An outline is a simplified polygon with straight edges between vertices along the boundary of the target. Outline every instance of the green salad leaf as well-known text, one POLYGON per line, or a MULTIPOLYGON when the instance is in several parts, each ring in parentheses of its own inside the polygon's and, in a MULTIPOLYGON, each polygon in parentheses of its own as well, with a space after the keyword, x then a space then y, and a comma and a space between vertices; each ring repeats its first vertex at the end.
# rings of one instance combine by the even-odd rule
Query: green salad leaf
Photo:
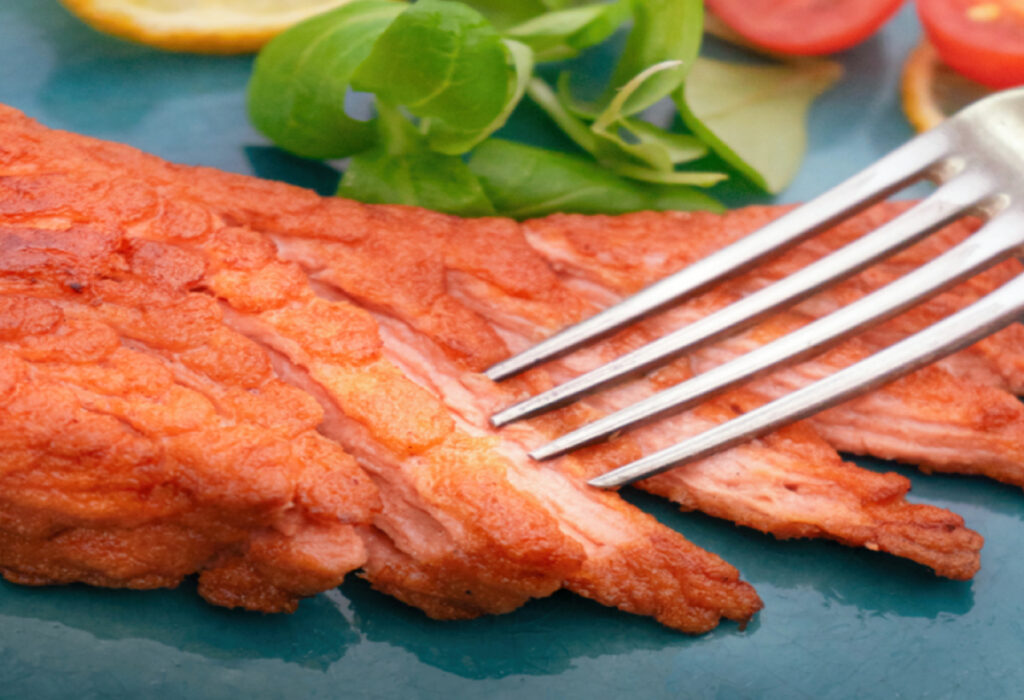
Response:
POLYGON ((494 209, 477 178, 460 157, 435 152, 429 148, 425 139, 398 109, 385 103, 378 103, 378 122, 382 133, 378 145, 352 157, 338 189, 338 195, 369 203, 414 205, 463 216, 478 216, 494 214, 494 209))
POLYGON ((677 105, 686 125, 725 160, 757 185, 772 193, 780 192, 795 176, 806 150, 806 119, 810 104, 842 75, 841 67, 833 62, 818 60, 779 65, 757 65, 729 63, 701 58, 691 70, 684 86, 675 96, 677 105))
POLYGON ((563 9, 570 4, 564 0, 469 0, 465 3, 481 13, 497 28, 504 29, 524 22, 538 15, 555 10, 563 9))
POLYGON ((666 171, 627 164, 619 164, 613 170, 623 176, 649 183, 672 185, 686 185, 702 187, 710 187, 729 178, 726 173, 710 171, 685 171, 674 170, 666 171))
POLYGON ((618 0, 610 3, 599 3, 550 12, 534 17, 505 31, 505 35, 532 47, 538 61, 551 61, 568 59, 576 56, 583 50, 607 40, 631 15, 631 0, 618 0))
POLYGON ((481 127, 469 126, 463 123, 436 120, 430 121, 428 134, 430 146, 437 151, 450 154, 464 153, 498 129, 505 123, 524 95, 529 81, 533 74, 533 51, 525 44, 509 39, 502 39, 510 60, 511 77, 507 89, 507 95, 503 109, 491 122, 481 127))
POLYGON ((564 102, 545 82, 538 78, 532 79, 526 92, 574 142, 614 174, 652 183, 667 184, 683 184, 706 187, 717 183, 728 177, 722 172, 675 171, 675 165, 700 158, 707 153, 707 149, 696 137, 669 132, 643 121, 624 117, 619 110, 628 99, 633 89, 645 80, 647 72, 656 72, 657 65, 640 75, 622 90, 605 111, 590 125, 567 108, 564 102))
POLYGON ((719 211, 723 208, 717 201, 697 190, 687 187, 643 184, 619 177, 585 158, 550 151, 500 139, 489 139, 475 149, 469 162, 469 167, 479 180, 498 213, 518 219, 542 216, 556 212, 616 214, 640 210, 704 210, 719 211))
POLYGON ((534 103, 542 109, 568 137, 582 149, 596 158, 598 157, 599 145, 598 137, 591 131, 589 125, 572 110, 568 109, 565 103, 542 78, 533 78, 528 84, 527 93, 534 103))
POLYGON ((367 203, 412 205, 465 217, 493 215, 495 211, 479 181, 461 158, 438 153, 427 149, 413 153, 391 154, 383 147, 377 146, 352 158, 338 189, 338 195, 367 203))
POLYGON ((805 147, 804 120, 809 103, 837 77, 837 66, 811 60, 778 66, 737 65, 698 59, 702 36, 702 0, 470 0, 419 0, 413 4, 388 0, 355 0, 293 27, 268 44, 257 59, 247 98, 252 123, 283 148, 308 158, 350 158, 337 193, 367 202, 411 204, 467 216, 502 214, 519 218, 559 211, 618 213, 640 209, 720 209, 718 202, 694 189, 719 183, 727 174, 696 169, 692 165, 712 151, 762 187, 776 192, 793 177, 805 147), (570 59, 603 42, 628 23, 631 28, 608 82, 599 81, 596 101, 578 101, 569 88, 589 58, 566 64, 555 89, 534 73, 536 62, 570 59), (527 94, 587 156, 557 153, 493 138, 527 94), (649 108, 671 95, 690 133, 677 133, 664 118, 654 125, 649 108), (346 113, 346 97, 361 90, 374 100, 377 116, 365 122, 346 113))
POLYGON ((605 101, 610 102, 617 90, 652 66, 667 61, 679 61, 673 70, 660 72, 634 91, 620 110, 626 116, 637 114, 672 93, 682 82, 699 53, 703 32, 703 0, 632 0, 633 24, 624 50, 614 70, 605 101))
MULTIPOLYGON (((653 131, 645 131, 645 138, 641 138, 630 129, 630 124, 640 122, 641 120, 626 121, 623 110, 633 95, 642 89, 643 85, 663 72, 675 72, 681 65, 681 61, 669 60, 653 65, 642 71, 619 90, 604 111, 600 113, 590 126, 591 131, 600 138, 611 142, 620 151, 654 170, 667 172, 673 169, 674 163, 669 149, 653 131)), ((608 144, 603 142, 604 160, 616 161, 616 154, 608 151, 608 144)))
POLYGON ((725 173, 678 171, 675 166, 698 159, 707 154, 707 147, 696 137, 667 131, 634 116, 678 89, 698 54, 702 36, 703 6, 701 0, 629 0, 633 25, 604 97, 598 104, 585 104, 571 94, 569 71, 560 74, 556 92, 540 79, 532 80, 527 93, 576 144, 615 174, 652 183, 710 186, 726 178, 725 173))
POLYGON ((665 149, 669 159, 673 165, 686 163, 706 156, 709 151, 708 146, 694 135, 672 132, 661 128, 649 122, 638 119, 623 119, 621 122, 624 128, 640 142, 645 143, 655 143, 665 149))
POLYGON ((444 153, 462 153, 472 140, 466 135, 475 132, 485 134, 507 110, 511 96, 510 83, 515 83, 514 55, 493 26, 478 12, 461 3, 444 0, 420 0, 396 18, 377 40, 370 54, 353 75, 353 86, 360 90, 376 93, 378 99, 403 106, 412 114, 426 121, 428 130, 437 120, 439 137, 431 146, 444 153), (452 137, 451 131, 461 132, 458 138, 452 137))
POLYGON ((254 125, 282 148, 304 157, 323 159, 344 157, 372 145, 376 137, 376 126, 349 117, 345 111, 345 99, 351 76, 370 52, 375 40, 407 6, 388 0, 359 0, 300 23, 269 42, 258 56, 248 90, 248 112, 254 125))

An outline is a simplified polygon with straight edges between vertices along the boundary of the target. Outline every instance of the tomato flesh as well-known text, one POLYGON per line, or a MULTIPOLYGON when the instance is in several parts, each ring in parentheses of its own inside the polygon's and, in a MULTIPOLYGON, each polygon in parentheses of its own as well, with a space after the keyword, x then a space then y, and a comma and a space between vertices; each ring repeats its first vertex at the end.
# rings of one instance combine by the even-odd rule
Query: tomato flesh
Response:
POLYGON ((706 5, 734 30, 754 44, 776 52, 800 55, 823 55, 847 49, 869 37, 903 4, 904 0, 707 0, 706 5))
POLYGON ((1024 84, 1024 0, 918 0, 918 12, 929 39, 944 62, 965 76, 993 88, 1003 88, 1024 84))

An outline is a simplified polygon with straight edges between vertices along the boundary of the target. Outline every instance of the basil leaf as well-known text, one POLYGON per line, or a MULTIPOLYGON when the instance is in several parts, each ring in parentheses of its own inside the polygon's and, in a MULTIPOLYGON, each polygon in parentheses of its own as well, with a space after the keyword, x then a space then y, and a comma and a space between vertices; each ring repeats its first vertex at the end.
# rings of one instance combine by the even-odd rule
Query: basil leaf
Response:
POLYGON ((795 178, 806 149, 806 116, 811 103, 840 77, 842 70, 838 64, 819 60, 780 65, 734 64, 702 58, 692 68, 684 86, 674 97, 686 125, 727 162, 756 184, 771 193, 778 193, 795 178))
POLYGON ((375 125, 348 117, 344 109, 346 93, 352 74, 370 52, 375 40, 407 6, 388 0, 358 0, 305 21, 287 30, 267 44, 259 54, 248 88, 248 108, 250 119, 257 128, 282 148, 304 157, 322 159, 345 157, 374 144, 375 125))
POLYGON ((542 14, 505 31, 505 35, 526 44, 532 48, 538 61, 549 61, 562 60, 574 57, 581 51, 605 40, 619 28, 631 15, 630 0, 618 0, 611 3, 602 3, 573 8, 542 14))
POLYGON ((510 73, 506 48, 496 30, 476 11, 460 3, 443 0, 420 0, 399 16, 376 41, 370 54, 354 74, 353 85, 358 89, 376 93, 378 99, 405 106, 412 114, 427 120, 436 119, 463 130, 486 129, 505 109, 509 91, 510 73))
POLYGON ((634 23, 622 55, 616 66, 605 100, 610 102, 616 90, 653 65, 670 60, 681 61, 677 67, 654 76, 633 93, 620 111, 627 116, 638 113, 672 93, 681 83, 698 55, 703 32, 703 0, 632 0, 634 23))
POLYGON ((338 188, 338 195, 368 203, 412 205, 463 216, 477 216, 493 214, 494 210, 480 183, 461 158, 434 152, 428 148, 424 138, 397 108, 379 100, 377 105, 381 144, 352 157, 338 188))
POLYGON ((501 112, 488 124, 480 128, 465 127, 464 125, 434 120, 429 123, 428 134, 430 146, 437 151, 450 154, 459 154, 467 151, 505 124, 511 114, 522 98, 533 73, 533 52, 527 45, 505 38, 503 43, 508 52, 512 67, 505 104, 501 112))
POLYGON ((559 153, 498 139, 489 139, 476 148, 469 162, 469 168, 478 178, 498 213, 518 219, 542 216, 557 212, 617 214, 640 210, 702 210, 722 211, 721 205, 709 196, 688 187, 656 185, 644 185, 618 177, 591 161, 564 153, 559 153))

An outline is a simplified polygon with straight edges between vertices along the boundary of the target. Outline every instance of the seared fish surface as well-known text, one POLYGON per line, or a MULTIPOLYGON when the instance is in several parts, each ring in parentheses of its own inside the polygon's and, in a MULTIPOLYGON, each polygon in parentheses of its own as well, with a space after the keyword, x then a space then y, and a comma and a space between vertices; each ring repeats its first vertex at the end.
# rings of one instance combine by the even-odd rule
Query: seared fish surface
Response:
MULTIPOLYGON (((728 302, 894 214, 900 205, 882 206, 760 269, 576 355, 497 386, 479 374, 483 368, 758 226, 780 211, 761 207, 727 214, 640 214, 617 218, 560 216, 522 224, 500 219, 463 220, 407 207, 364 205, 238 175, 170 164, 127 147, 46 129, 9 108, 0 108, 0 568, 8 579, 33 584, 81 581, 103 586, 166 587, 198 572, 201 594, 215 604, 285 611, 358 569, 377 588, 442 619, 503 612, 563 588, 690 633, 710 630, 723 618, 747 621, 762 603, 733 567, 611 493, 585 486, 588 477, 722 421, 891 341, 928 319, 958 308, 1018 269, 1008 264, 845 347, 681 414, 551 463, 533 463, 525 453, 549 438, 758 344, 868 290, 933 253, 921 247, 752 330, 573 407, 496 432, 487 415, 728 302)), ((1020 437, 1024 416, 1013 393, 1024 386, 1024 341, 1016 327, 904 381, 813 420, 648 481, 643 486, 682 505, 783 537, 825 537, 910 558, 949 578, 969 578, 977 570, 982 539, 949 510, 906 502, 907 479, 865 470, 842 460, 834 448, 912 460, 928 468, 980 473, 1024 485, 1020 437), (951 411, 948 392, 963 401, 951 411)), ((968 229, 954 226, 930 246, 947 245, 968 229)))

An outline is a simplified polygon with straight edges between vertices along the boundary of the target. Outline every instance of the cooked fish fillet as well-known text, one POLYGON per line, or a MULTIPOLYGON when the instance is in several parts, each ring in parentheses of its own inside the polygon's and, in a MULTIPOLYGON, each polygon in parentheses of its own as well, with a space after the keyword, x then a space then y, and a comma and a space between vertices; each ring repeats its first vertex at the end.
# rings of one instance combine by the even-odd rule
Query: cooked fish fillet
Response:
MULTIPOLYGON (((892 552, 925 564, 952 578, 968 578, 976 571, 981 540, 950 512, 903 501, 910 482, 895 474, 877 474, 843 462, 832 448, 806 426, 795 427, 645 482, 642 487, 693 508, 784 537, 822 535, 853 545, 892 552)), ((460 251, 481 250, 479 264, 474 268, 464 267, 460 277, 449 277, 453 291, 490 319, 515 349, 521 349, 537 338, 525 335, 570 306, 558 299, 541 308, 537 293, 527 293, 496 303, 500 286, 525 284, 513 274, 514 263, 496 271, 486 265, 483 256, 494 254, 495 260, 514 261, 547 250, 538 232, 549 224, 548 220, 526 224, 530 246, 495 245, 495 231, 487 231, 474 243, 460 245, 460 251), (519 296, 531 299, 530 305, 517 303, 519 296)), ((594 466, 592 474, 669 445, 730 418, 761 402, 748 392, 734 392, 685 414, 631 432, 632 450, 621 443, 614 460, 594 466)), ((596 366, 667 331, 663 317, 550 365, 546 369, 562 381, 596 366)), ((692 375, 688 361, 684 359, 645 378, 590 398, 587 403, 605 411, 618 409, 692 375)), ((559 283, 597 308, 619 297, 595 276, 585 279, 562 272, 559 283)), ((665 220, 665 215, 638 215, 630 228, 641 237, 646 225, 665 220), (636 226, 637 217, 653 219, 636 226)), ((689 305, 706 313, 708 304, 717 308, 729 300, 716 293, 689 305)), ((587 241, 590 250, 599 251, 603 241, 587 241)), ((570 225, 558 231, 576 233, 579 229, 570 225)), ((667 314, 668 320, 678 323, 678 314, 667 314)), ((472 229, 463 228, 461 235, 470 236, 472 229)))
MULTIPOLYGON (((709 629, 723 616, 745 621, 761 604, 734 569, 618 498, 582 485, 586 477, 735 415, 763 399, 763 390, 734 392, 690 413, 550 464, 535 465, 525 450, 592 417, 690 375, 706 359, 696 356, 576 407, 495 433, 485 418, 499 407, 644 341, 680 320, 671 314, 636 327, 580 355, 498 387, 477 374, 485 366, 767 220, 775 210, 749 210, 728 215, 649 214, 618 218, 555 217, 523 226, 502 219, 465 221, 408 208, 365 206, 227 173, 175 166, 125 147, 44 129, 10 109, 0 114, 0 223, 31 243, 50 237, 61 243, 37 245, 33 254, 46 263, 44 284, 57 290, 72 313, 97 313, 121 347, 165 363, 191 390, 201 372, 207 395, 221 390, 215 362, 196 370, 154 340, 165 329, 189 328, 186 314, 167 313, 141 345, 125 330, 123 309, 146 307, 158 280, 170 279, 179 297, 202 300, 219 333, 249 344, 271 382, 316 408, 316 439, 355 459, 374 486, 342 495, 366 514, 353 529, 365 554, 361 567, 375 586, 440 618, 504 611, 562 587, 691 632, 709 629), (143 288, 130 304, 115 295, 128 273, 74 279, 72 288, 61 266, 81 255, 74 243, 95 236, 94 231, 112 232, 113 249, 98 261, 119 271, 116 255, 149 247, 151 262, 132 276, 143 288)), ((908 557, 953 578, 968 578, 977 570, 981 538, 951 512, 904 501, 909 482, 895 474, 874 474, 842 461, 810 425, 800 425, 648 482, 647 487, 684 505, 782 536, 823 536, 908 557)), ((1010 375, 982 352, 971 364, 988 378, 961 377, 971 388, 995 388, 1010 375)), ((684 306, 680 314, 709 309, 742 292, 741 285, 684 306)), ((117 525, 116 515, 99 528, 126 542, 141 525, 117 525)), ((92 580, 76 569, 61 579, 44 560, 37 581, 92 580)), ((206 524, 202 511, 186 508, 167 518, 206 524)), ((47 298, 21 283, 3 297, 47 298)), ((252 558, 246 532, 231 549, 234 557, 252 558)), ((196 558, 175 576, 204 568, 208 559, 196 558)), ((64 514, 55 503, 41 518, 58 521, 64 514)), ((5 511, 1 523, 18 523, 21 511, 5 511)), ((213 601, 234 604, 227 596, 203 591, 213 601)), ((200 458, 221 458, 216 442, 200 458)), ((0 564, 7 566, 8 548, 0 545, 0 564)), ((909 394, 899 400, 914 409, 916 399, 909 394)), ((254 599, 248 606, 275 609, 254 599)))
MULTIPOLYGON (((466 222, 438 217, 438 230, 424 242, 423 227, 404 227, 392 220, 376 239, 354 245, 345 241, 314 239, 304 232, 302 218, 280 217, 273 221, 263 212, 252 225, 275 231, 280 254, 303 265, 319 281, 373 309, 384 332, 385 349, 417 347, 428 357, 419 380, 475 426, 486 426, 486 416, 505 402, 493 396, 493 387, 474 373, 508 352, 494 349, 498 336, 505 345, 520 348, 541 334, 593 311, 601 302, 592 285, 584 290, 564 282, 527 242, 521 227, 504 220, 466 222), (443 304, 446 308, 469 309, 489 326, 454 338, 447 327, 427 321, 431 307, 443 304), (404 264, 399 274, 373 268, 405 260, 411 254, 420 266, 404 264), (373 284, 378 279, 389 279, 391 286, 373 284)), ((740 448, 676 476, 659 480, 659 491, 715 514, 783 536, 824 536, 913 558, 952 578, 968 578, 977 570, 981 539, 948 511, 903 502, 909 483, 897 474, 877 475, 846 464, 811 431, 793 432, 770 446, 760 443, 740 448)), ((679 424, 672 422, 603 451, 590 450, 579 459, 588 476, 737 414, 733 404, 714 404, 679 424)), ((589 411, 613 408, 605 397, 601 406, 594 404, 503 433, 534 446, 544 439, 579 423, 589 411)), ((600 347, 612 354, 650 338, 655 329, 638 329, 600 347)), ((554 379, 550 372, 534 372, 527 382, 548 386, 554 379)), ((638 395, 618 393, 619 406, 638 395)))
MULTIPOLYGON (((369 527, 358 528, 366 562, 354 562, 378 588, 442 618, 506 611, 564 585, 601 602, 649 616, 688 632, 712 629, 723 616, 744 622, 762 605, 751 587, 739 580, 735 569, 614 495, 586 487, 578 459, 539 469, 526 458, 521 437, 496 436, 479 414, 464 414, 452 397, 468 393, 497 406, 509 397, 494 384, 458 388, 462 376, 446 376, 423 329, 474 352, 490 343, 493 359, 507 351, 480 316, 430 287, 441 278, 411 289, 403 281, 432 268, 431 245, 455 220, 403 208, 371 207, 320 198, 303 190, 211 171, 174 166, 124 147, 46 130, 7 109, 0 116, 0 220, 32 244, 46 235, 60 243, 41 245, 38 255, 48 263, 46 283, 63 290, 62 263, 79 255, 74 246, 103 230, 112 232, 115 249, 154 246, 154 270, 179 280, 190 295, 204 300, 216 322, 253 345, 273 378, 318 403, 318 438, 353 456, 377 488, 380 504, 369 527), (331 269, 341 282, 322 272, 334 249, 359 250, 365 259, 340 260, 331 269), (416 322, 408 326, 379 311, 390 306, 409 310, 416 322), (406 229, 404 248, 394 248, 393 230, 406 229), (293 237, 278 231, 282 222, 302 232, 293 237), (304 259, 311 245, 323 259, 304 259), (92 227, 87 233, 74 229, 81 221, 92 227)), ((84 307, 101 306, 126 283, 115 264, 115 274, 76 277, 72 300, 84 307)), ((205 459, 221 460, 216 443, 190 440, 205 459)), ((111 320, 112 343, 131 344, 115 313, 111 320)), ((64 580, 44 560, 38 564, 38 582, 64 580)), ((202 522, 204 514, 186 508, 172 517, 202 522)), ((189 327, 185 317, 164 320, 170 330, 189 327)), ((63 515, 56 506, 42 516, 54 522, 63 515)), ((134 303, 145 306, 147 293, 139 291, 134 303)), ((210 594, 213 602, 233 602, 210 594)))

